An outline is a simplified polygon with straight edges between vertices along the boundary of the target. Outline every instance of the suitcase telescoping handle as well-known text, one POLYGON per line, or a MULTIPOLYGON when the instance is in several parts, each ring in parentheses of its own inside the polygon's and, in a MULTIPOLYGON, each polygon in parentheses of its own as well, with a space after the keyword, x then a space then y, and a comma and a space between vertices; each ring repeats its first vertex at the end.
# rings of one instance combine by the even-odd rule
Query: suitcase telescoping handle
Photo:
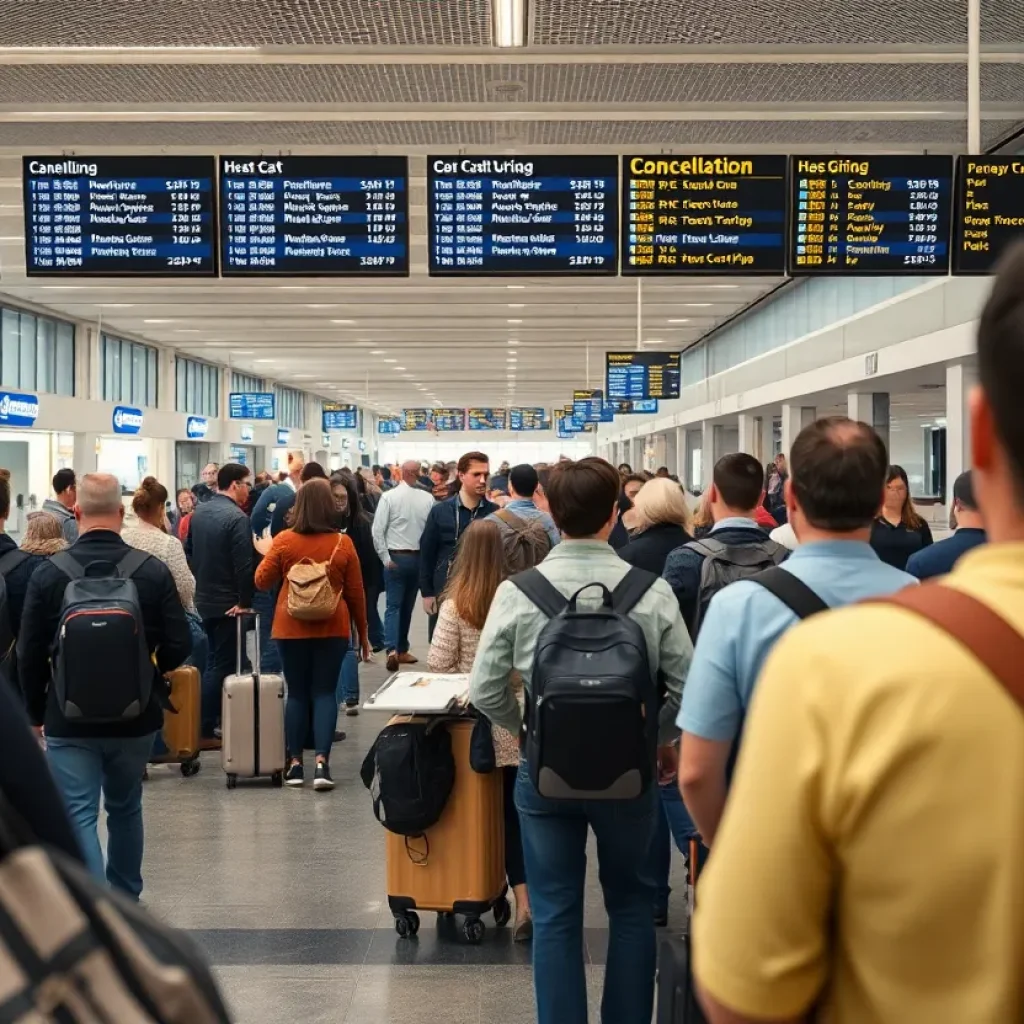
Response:
POLYGON ((254 662, 252 669, 254 680, 258 685, 260 678, 260 665, 261 655, 260 646, 259 613, 251 609, 243 609, 235 615, 237 632, 236 655, 236 675, 240 676, 243 674, 242 669, 244 648, 244 619, 249 616, 253 617, 254 625, 254 662))

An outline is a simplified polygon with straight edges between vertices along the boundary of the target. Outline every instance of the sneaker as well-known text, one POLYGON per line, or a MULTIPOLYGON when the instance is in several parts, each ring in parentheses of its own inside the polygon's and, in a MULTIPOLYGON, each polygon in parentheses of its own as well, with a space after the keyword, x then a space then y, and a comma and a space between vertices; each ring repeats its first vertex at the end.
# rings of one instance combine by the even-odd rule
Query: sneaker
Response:
POLYGON ((418 659, 409 652, 398 654, 398 662, 401 664, 405 664, 410 665, 418 663, 418 659))
POLYGON ((384 650, 385 648, 383 644, 378 645, 374 645, 372 648, 372 654, 378 654, 384 650))
POLYGON ((340 730, 335 730, 333 738, 333 742, 336 743, 341 742, 345 740, 347 735, 344 731, 340 730))
POLYGON ((389 672, 395 672, 399 670, 400 657, 397 651, 393 650, 389 650, 387 654, 386 663, 386 667, 389 672))
POLYGON ((285 778, 285 784, 294 787, 299 787, 304 785, 304 766, 300 763, 294 763, 288 769, 285 778))
POLYGON ((346 716, 353 717, 358 716, 359 712, 358 702, 346 702, 346 710, 345 712, 346 716))
POLYGON ((334 782, 328 764, 322 761, 318 761, 316 767, 313 785, 314 790, 325 790, 334 788, 334 782))

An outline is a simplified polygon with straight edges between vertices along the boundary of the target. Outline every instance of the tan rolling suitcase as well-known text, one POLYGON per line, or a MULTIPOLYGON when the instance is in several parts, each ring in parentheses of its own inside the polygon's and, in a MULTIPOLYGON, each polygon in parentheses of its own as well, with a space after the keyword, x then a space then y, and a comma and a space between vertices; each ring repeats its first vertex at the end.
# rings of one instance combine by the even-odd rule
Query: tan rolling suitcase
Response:
POLYGON ((195 776, 200 769, 199 755, 201 730, 201 681, 198 667, 185 666, 168 673, 166 677, 170 686, 169 700, 174 711, 165 711, 162 730, 162 737, 167 751, 153 757, 153 763, 166 764, 179 764, 183 777, 195 776))
MULTIPOLYGON (((507 924, 512 913, 507 894, 504 855, 503 789, 501 771, 479 774, 470 766, 470 745, 474 720, 455 720, 446 726, 450 730, 456 775, 452 793, 439 821, 418 839, 386 832, 387 887, 389 904, 395 918, 395 929, 401 937, 415 935, 420 925, 417 910, 435 911, 440 915, 464 914, 463 933, 468 942, 480 942, 486 929, 480 916, 491 910, 499 927, 507 924)), ((402 717, 391 720, 397 722, 418 719, 402 717)))
POLYGON ((229 789, 235 788, 239 778, 269 777, 276 788, 282 786, 286 764, 284 721, 285 693, 283 676, 278 674, 261 674, 260 669, 259 618, 257 613, 247 612, 237 616, 237 652, 236 673, 227 677, 224 682, 222 700, 222 763, 229 789), (244 649, 243 618, 251 614, 255 621, 255 654, 252 672, 242 672, 242 656, 244 649))

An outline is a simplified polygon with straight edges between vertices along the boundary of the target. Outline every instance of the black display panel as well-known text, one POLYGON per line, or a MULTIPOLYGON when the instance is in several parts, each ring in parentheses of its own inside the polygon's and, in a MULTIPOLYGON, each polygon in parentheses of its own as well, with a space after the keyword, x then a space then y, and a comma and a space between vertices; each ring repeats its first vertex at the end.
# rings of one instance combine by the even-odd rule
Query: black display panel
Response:
POLYGON ((426 408, 403 409, 401 420, 401 430, 410 431, 422 431, 430 429, 433 423, 431 410, 426 408))
POLYGON ((786 263, 787 156, 751 156, 747 157, 715 156, 674 157, 638 156, 623 158, 622 209, 622 271, 623 275, 692 274, 785 274, 786 263))
POLYGON ((679 352, 641 351, 611 352, 606 354, 606 396, 611 401, 617 400, 672 399, 680 397, 680 374, 681 356, 679 352))
POLYGON ((324 401, 322 405, 322 432, 349 430, 354 430, 358 428, 358 407, 353 404, 346 404, 329 401, 324 401))
POLYGON ((473 407, 466 409, 466 414, 469 430, 504 430, 506 426, 506 416, 504 408, 494 408, 473 407))
POLYGON ((953 169, 951 156, 910 156, 866 157, 793 157, 791 172, 791 218, 790 271, 794 274, 884 274, 943 275, 949 270, 953 169))
POLYGON ((988 274, 1003 251, 1011 242, 1024 236, 1024 156, 960 156, 958 163, 954 225, 953 273, 963 275, 988 274))
POLYGON ((615 275, 618 271, 618 158, 614 156, 448 157, 428 157, 429 271, 432 276, 463 275, 548 274, 615 275))
POLYGON ((600 422, 603 408, 603 391, 599 389, 578 389, 573 391, 573 413, 576 418, 584 423, 591 422, 600 422))
POLYGON ((509 411, 509 428, 514 431, 546 430, 551 428, 551 423, 544 407, 511 407, 509 411))
POLYGON ((27 275, 178 276, 214 276, 217 272, 215 238, 214 157, 192 156, 158 156, 42 157, 29 156, 22 158, 27 275))
POLYGON ((220 157, 220 238, 223 276, 297 275, 406 276, 409 272, 408 161, 403 157, 300 156, 296 157, 220 157))

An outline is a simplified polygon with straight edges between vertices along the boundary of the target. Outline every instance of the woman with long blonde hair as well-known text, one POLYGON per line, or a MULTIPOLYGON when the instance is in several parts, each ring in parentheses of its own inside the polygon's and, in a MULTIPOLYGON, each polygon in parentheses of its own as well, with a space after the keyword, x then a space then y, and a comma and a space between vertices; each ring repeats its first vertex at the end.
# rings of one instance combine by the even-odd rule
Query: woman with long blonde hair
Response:
POLYGON ((687 497, 681 485, 668 478, 656 478, 647 482, 636 494, 632 511, 635 525, 629 542, 619 550, 620 557, 630 564, 660 576, 663 572, 668 555, 677 548, 693 539, 689 532, 691 515, 687 497))

